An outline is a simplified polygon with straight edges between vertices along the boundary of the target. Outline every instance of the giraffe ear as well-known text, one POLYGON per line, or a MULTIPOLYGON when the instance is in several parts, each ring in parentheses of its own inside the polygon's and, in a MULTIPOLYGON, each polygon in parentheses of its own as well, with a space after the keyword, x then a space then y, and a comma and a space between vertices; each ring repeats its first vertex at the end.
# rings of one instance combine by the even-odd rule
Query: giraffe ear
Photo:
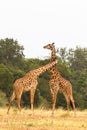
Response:
POLYGON ((55 43, 52 43, 53 46, 55 43))

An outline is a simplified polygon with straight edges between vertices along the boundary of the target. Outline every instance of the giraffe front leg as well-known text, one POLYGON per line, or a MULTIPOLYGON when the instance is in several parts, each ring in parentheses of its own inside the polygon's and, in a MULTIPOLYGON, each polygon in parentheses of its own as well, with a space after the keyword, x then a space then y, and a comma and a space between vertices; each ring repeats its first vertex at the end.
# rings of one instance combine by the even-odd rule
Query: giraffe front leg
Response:
POLYGON ((55 107, 56 101, 56 97, 54 93, 52 96, 52 115, 54 115, 55 107))
POLYGON ((32 116, 34 113, 34 106, 33 108, 34 101, 35 89, 31 89, 30 92, 30 98, 31 102, 30 100, 31 104, 31 106, 32 116))
POLYGON ((51 89, 52 101, 52 115, 54 115, 55 107, 56 102, 57 92, 56 92, 51 89))
POLYGON ((20 104, 23 91, 23 90, 20 86, 21 89, 18 88, 15 93, 16 95, 17 100, 16 98, 18 108, 19 110, 19 112, 21 112, 21 108, 20 104))
POLYGON ((17 99, 17 103, 19 111, 20 112, 21 112, 21 108, 20 104, 21 98, 19 96, 17 99))

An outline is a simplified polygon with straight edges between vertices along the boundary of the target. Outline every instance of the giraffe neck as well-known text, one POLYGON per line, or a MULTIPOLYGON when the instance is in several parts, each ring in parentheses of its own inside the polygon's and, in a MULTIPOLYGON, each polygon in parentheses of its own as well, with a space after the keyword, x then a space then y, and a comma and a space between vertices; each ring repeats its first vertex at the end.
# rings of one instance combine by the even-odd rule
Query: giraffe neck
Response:
MULTIPOLYGON (((31 70, 31 73, 33 73, 33 75, 38 76, 50 68, 57 63, 57 60, 53 61, 43 66, 33 70, 31 70)), ((29 71, 29 73, 30 73, 30 72, 29 71)))
MULTIPOLYGON (((55 60, 56 58, 57 60, 56 51, 55 47, 54 46, 51 51, 51 62, 55 60)), ((51 77, 54 76, 54 72, 56 74, 57 71, 56 64, 49 69, 51 74, 51 77)))
POLYGON ((51 55, 51 61, 53 61, 58 58, 56 56, 56 51, 55 46, 52 50, 51 55))

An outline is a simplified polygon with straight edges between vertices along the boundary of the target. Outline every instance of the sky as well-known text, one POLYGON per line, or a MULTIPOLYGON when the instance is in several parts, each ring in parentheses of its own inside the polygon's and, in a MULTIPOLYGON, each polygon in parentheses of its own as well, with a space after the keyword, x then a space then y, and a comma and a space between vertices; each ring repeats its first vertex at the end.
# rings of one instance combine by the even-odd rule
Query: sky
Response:
POLYGON ((49 56, 50 56, 50 52, 47 50, 43 49, 43 46, 50 43, 54 42, 57 49, 58 48, 64 47, 69 48, 74 48, 77 46, 84 47, 82 48, 87 47, 87 0, 0 0, 0 39, 9 38, 14 38, 12 39, 17 40, 20 45, 23 45, 25 57, 30 58, 43 58, 49 56))

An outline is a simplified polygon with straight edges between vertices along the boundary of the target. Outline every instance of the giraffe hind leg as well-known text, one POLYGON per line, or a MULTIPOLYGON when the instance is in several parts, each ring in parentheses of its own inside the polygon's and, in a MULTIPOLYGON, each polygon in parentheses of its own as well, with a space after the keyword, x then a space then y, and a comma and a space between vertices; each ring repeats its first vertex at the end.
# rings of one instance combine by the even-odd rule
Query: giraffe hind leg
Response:
POLYGON ((9 114, 10 108, 12 103, 16 96, 15 97, 15 92, 13 90, 13 93, 11 97, 10 97, 8 110, 7 113, 8 114, 9 114))
POLYGON ((70 103, 70 98, 66 95, 68 94, 63 93, 65 97, 67 105, 67 109, 69 113, 70 103))
POLYGON ((70 96, 70 101, 74 110, 74 114, 76 115, 76 112, 74 100, 72 96, 70 96))

